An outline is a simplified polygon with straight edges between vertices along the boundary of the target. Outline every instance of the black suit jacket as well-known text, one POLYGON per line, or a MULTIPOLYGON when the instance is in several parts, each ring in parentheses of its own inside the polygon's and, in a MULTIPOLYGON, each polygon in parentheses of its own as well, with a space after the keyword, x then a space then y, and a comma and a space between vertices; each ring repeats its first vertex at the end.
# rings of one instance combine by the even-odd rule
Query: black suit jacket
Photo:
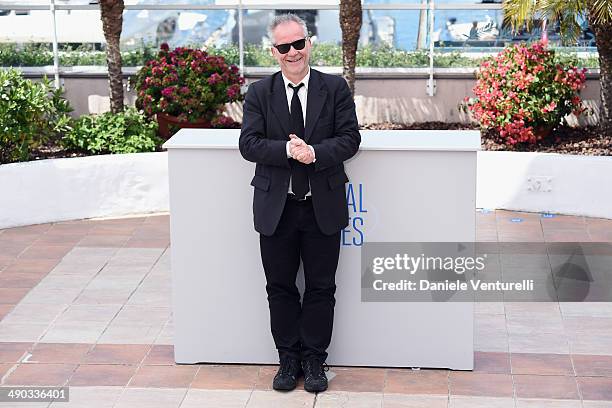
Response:
MULTIPOLYGON (((322 233, 330 235, 348 226, 348 210, 344 185, 349 180, 344 170, 343 162, 355 155, 361 142, 354 102, 346 81, 341 77, 323 73, 311 68, 308 86, 307 105, 304 140, 314 148, 316 161, 308 166, 308 170, 315 217, 322 233)), ((278 225, 287 198, 290 176, 290 166, 286 151, 289 132, 290 116, 283 79, 280 71, 250 85, 243 106, 243 120, 239 143, 240 152, 245 159, 257 163, 255 173, 251 183, 254 188, 253 208, 255 230, 264 235, 272 235, 278 225)))

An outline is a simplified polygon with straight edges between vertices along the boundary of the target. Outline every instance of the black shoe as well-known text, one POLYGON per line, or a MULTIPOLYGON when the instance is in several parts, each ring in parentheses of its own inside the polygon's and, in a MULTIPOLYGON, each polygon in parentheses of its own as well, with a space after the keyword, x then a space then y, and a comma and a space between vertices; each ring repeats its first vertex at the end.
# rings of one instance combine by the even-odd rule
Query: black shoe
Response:
POLYGON ((317 358, 310 358, 302 362, 302 367, 304 374, 304 389, 309 392, 320 392, 325 391, 328 387, 328 381, 325 372, 329 370, 328 366, 317 358))
POLYGON ((296 387, 298 379, 302 372, 299 360, 289 356, 283 356, 280 360, 280 367, 273 380, 273 389, 276 390, 288 391, 292 390, 296 387))

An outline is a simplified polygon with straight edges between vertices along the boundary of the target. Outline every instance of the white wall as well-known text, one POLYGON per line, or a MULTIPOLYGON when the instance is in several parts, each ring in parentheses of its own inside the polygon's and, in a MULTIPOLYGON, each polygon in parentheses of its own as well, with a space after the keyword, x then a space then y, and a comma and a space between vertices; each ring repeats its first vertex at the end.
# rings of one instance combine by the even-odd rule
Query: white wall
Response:
MULTIPOLYGON (((109 155, 78 158, 44 160, 32 162, 0 165, 0 228, 86 218, 118 216, 169 211, 168 188, 167 152, 109 155)), ((477 208, 559 213, 612 219, 612 157, 596 157, 520 152, 478 152, 477 187, 477 208)))
POLYGON ((535 212, 545 212, 606 218, 612 218, 612 157, 598 156, 583 156, 560 154, 525 152, 478 152, 477 188, 477 204, 478 208, 506 209, 535 212))
POLYGON ((77 158, 66 158, 0 165, 0 228, 67 220, 164 211, 168 211, 168 189, 167 152, 114 155, 106 155, 77 158))

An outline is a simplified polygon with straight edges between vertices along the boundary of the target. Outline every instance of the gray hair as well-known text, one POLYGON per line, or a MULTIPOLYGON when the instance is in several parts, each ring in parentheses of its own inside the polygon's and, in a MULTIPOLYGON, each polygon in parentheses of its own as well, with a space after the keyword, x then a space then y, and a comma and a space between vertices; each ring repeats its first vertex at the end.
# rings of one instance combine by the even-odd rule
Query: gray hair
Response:
POLYGON ((294 22, 298 24, 302 27, 304 32, 304 36, 307 37, 308 33, 307 25, 303 19, 296 15, 291 13, 283 14, 274 17, 274 18, 268 27, 268 36, 271 42, 275 45, 275 40, 273 35, 274 31, 279 25, 290 22, 294 22))

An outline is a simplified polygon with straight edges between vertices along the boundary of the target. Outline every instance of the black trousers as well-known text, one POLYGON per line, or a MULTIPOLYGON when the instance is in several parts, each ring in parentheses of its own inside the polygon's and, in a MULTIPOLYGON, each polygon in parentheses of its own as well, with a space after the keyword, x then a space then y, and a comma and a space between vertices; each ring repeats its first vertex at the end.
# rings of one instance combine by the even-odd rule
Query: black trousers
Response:
POLYGON ((272 236, 260 235, 260 250, 267 283, 266 288, 270 310, 271 330, 279 356, 288 355, 298 358, 316 357, 324 361, 327 357, 326 351, 331 340, 335 300, 335 275, 338 263, 340 243, 340 232, 330 235, 323 234, 317 225, 311 201, 293 201, 288 199, 276 231, 272 236), (302 302, 296 284, 296 278, 301 259, 304 267, 305 289, 302 302))

